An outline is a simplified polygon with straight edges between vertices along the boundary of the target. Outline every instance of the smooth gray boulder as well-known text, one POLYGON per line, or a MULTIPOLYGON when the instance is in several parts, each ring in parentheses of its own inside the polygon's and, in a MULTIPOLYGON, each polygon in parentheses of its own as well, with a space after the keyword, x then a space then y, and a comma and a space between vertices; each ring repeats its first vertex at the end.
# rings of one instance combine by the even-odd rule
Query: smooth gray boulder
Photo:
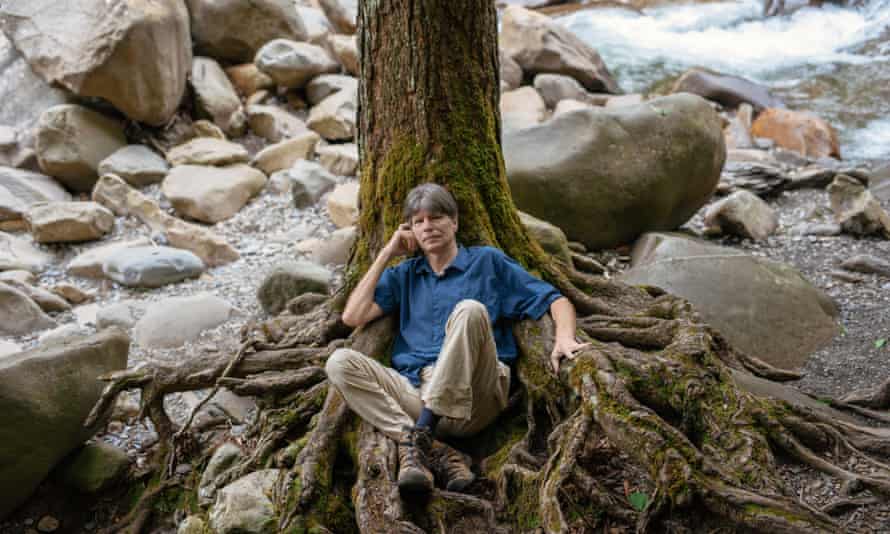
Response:
POLYGON ((137 238, 132 240, 112 242, 92 248, 78 255, 69 262, 66 269, 67 273, 71 275, 97 279, 105 278, 102 267, 106 259, 115 253, 120 249, 150 245, 152 241, 147 238, 137 238))
POLYGON ((570 240, 579 241, 592 250, 612 247, 630 242, 644 232, 677 228, 695 214, 711 196, 719 180, 726 154, 720 118, 707 101, 694 95, 680 94, 651 100, 643 104, 612 110, 597 108, 580 109, 562 114, 538 126, 516 131, 505 130, 503 137, 505 164, 512 195, 519 209, 560 227, 570 240))
POLYGON ((273 534, 276 530, 276 519, 275 508, 269 496, 281 471, 276 469, 264 469, 250 473, 219 490, 215 503, 209 513, 210 524, 213 531, 219 534, 273 534))
POLYGON ((284 309, 287 302, 296 297, 305 293, 317 293, 328 294, 332 273, 324 267, 308 261, 285 262, 275 266, 264 278, 257 291, 257 297, 264 311, 270 315, 276 315, 284 309))
POLYGON ((147 309, 145 315, 134 325, 133 336, 135 342, 144 348, 173 348, 195 339, 204 331, 218 326, 228 321, 234 311, 230 303, 216 296, 204 292, 196 295, 183 297, 173 297, 151 304, 147 309))
POLYGON ((632 268, 617 277, 624 283, 656 286, 690 301, 705 321, 717 329, 736 348, 780 368, 793 370, 801 367, 811 353, 827 344, 839 331, 837 323, 838 310, 834 302, 792 267, 678 234, 651 233, 639 238, 632 253, 632 268))
POLYGON ((188 13, 183 0, 159 2, 151 0, 58 0, 50 2, 36 2, 32 0, 6 0, 0 8, 0 20, 4 31, 27 59, 32 68, 48 82, 57 83, 80 96, 104 98, 131 119, 157 126, 163 125, 172 117, 182 99, 191 62, 191 42, 188 13))
POLYGON ((122 248, 105 259, 103 266, 103 272, 109 278, 123 285, 133 287, 154 288, 199 276, 203 273, 206 267, 204 263, 198 256, 187 250, 163 246, 141 246, 143 247, 122 248))
POLYGON ((697 68, 686 72, 678 78, 673 87, 672 92, 685 92, 699 95, 707 99, 718 103, 727 108, 736 108, 744 103, 748 103, 757 111, 767 108, 779 108, 784 106, 781 100, 771 95, 768 88, 741 77, 720 74, 697 68))
POLYGON ((7 283, 0 283, 0 335, 7 336, 18 336, 27 335, 37 331, 49 329, 56 327, 56 322, 44 313, 40 306, 35 302, 23 291, 7 283))
POLYGON ((4 516, 29 497, 35 488, 59 461, 96 432, 103 421, 91 428, 84 428, 83 422, 97 401, 105 385, 98 376, 126 368, 130 339, 118 330, 113 329, 93 335, 68 340, 62 344, 37 348, 0 359, 0 481, 0 517, 4 516))
POLYGON ((73 192, 90 192, 98 178, 98 167, 101 161, 126 145, 126 141, 123 126, 120 122, 87 108, 72 104, 51 107, 41 115, 37 128, 36 151, 41 171, 57 179, 73 192))
POLYGON ((164 158, 144 145, 129 145, 119 149, 101 161, 98 167, 98 175, 112 174, 121 178, 134 187, 142 187, 161 182, 169 170, 169 165, 164 158))
POLYGON ((534 87, 543 99, 548 108, 554 109, 560 101, 568 99, 575 100, 584 103, 590 103, 589 94, 585 88, 576 80, 569 76, 554 74, 538 74, 533 81, 534 87))
POLYGON ((0 221, 22 219, 28 208, 39 202, 62 201, 71 200, 71 195, 57 182, 51 178, 39 173, 8 167, 0 166, 0 221))
POLYGON ((266 43, 277 38, 287 38, 300 41, 307 39, 307 32, 293 0, 186 0, 191 17, 193 35, 197 52, 215 59, 236 62, 245 62, 252 61, 257 51, 266 43))
POLYGON ((318 163, 302 160, 287 171, 291 185, 290 189, 296 208, 305 208, 318 203, 323 195, 333 189, 337 183, 336 178, 318 163))

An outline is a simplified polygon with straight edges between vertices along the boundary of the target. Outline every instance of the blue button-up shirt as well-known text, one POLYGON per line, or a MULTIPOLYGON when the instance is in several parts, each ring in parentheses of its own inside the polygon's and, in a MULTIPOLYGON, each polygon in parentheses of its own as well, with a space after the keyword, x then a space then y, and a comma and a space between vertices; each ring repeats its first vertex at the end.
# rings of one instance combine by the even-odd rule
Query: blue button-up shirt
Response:
POLYGON ((455 305, 463 299, 474 299, 485 305, 492 323, 493 333, 499 359, 509 364, 517 358, 517 350, 511 323, 527 318, 538 319, 548 310, 551 303, 561 296, 553 286, 532 276, 515 261, 496 248, 490 247, 459 247, 458 254, 441 276, 435 275, 424 256, 412 258, 384 271, 375 289, 374 300, 386 314, 398 312, 399 327, 393 350, 392 366, 416 386, 420 384, 419 374, 422 368, 435 362, 443 344, 446 322, 455 305))

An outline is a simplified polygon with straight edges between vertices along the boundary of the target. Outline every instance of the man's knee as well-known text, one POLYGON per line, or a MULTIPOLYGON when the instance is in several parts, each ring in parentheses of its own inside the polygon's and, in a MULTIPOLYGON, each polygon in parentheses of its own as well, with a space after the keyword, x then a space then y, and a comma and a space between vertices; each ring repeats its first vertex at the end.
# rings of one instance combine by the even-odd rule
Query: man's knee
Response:
POLYGON ((330 381, 336 385, 342 384, 345 370, 351 367, 353 359, 360 355, 358 352, 350 349, 341 348, 334 351, 328 359, 325 365, 325 371, 330 381))
POLYGON ((478 301, 473 299, 464 299, 457 304, 452 312, 452 316, 457 317, 464 317, 469 320, 475 320, 484 321, 486 325, 489 321, 488 311, 485 305, 478 301))

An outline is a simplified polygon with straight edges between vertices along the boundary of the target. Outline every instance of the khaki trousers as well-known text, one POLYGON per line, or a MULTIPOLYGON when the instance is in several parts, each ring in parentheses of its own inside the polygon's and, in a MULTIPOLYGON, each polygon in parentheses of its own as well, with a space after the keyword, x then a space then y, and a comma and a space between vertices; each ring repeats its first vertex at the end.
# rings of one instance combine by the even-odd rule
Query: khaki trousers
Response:
POLYGON ((463 300, 457 304, 448 319, 442 349, 435 364, 422 369, 420 389, 415 387, 394 369, 384 366, 375 360, 351 349, 337 349, 326 362, 326 370, 330 383, 339 390, 349 407, 366 421, 396 441, 405 427, 414 425, 424 405, 442 417, 437 426, 437 436, 468 436, 476 433, 492 422, 507 405, 510 380, 510 368, 498 360, 489 317, 484 305, 474 300, 463 300))

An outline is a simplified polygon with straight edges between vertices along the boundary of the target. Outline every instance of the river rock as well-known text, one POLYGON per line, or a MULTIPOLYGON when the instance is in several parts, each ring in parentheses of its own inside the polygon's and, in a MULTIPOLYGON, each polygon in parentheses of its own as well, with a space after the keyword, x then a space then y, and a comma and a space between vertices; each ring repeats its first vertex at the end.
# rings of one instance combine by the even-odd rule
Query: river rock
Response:
POLYGON ((0 517, 4 516, 29 497, 34 490, 56 463, 94 434, 103 421, 91 428, 84 427, 83 422, 97 401, 105 385, 98 376, 126 368, 129 343, 128 337, 118 330, 110 330, 93 335, 69 340, 64 344, 32 349, 0 360, 0 420, 0 481, 0 517))
POLYGON ((842 232, 840 225, 836 223, 803 223, 793 226, 790 231, 791 235, 804 236, 812 236, 831 237, 840 235, 842 232))
POLYGON ((200 137, 191 140, 170 150, 167 154, 167 160, 174 166, 184 165, 207 166, 223 166, 238 163, 246 163, 249 158, 247 150, 240 144, 220 139, 205 137, 200 137))
POLYGON ((758 241, 763 240, 776 231, 779 222, 777 213, 765 202, 754 194, 744 190, 740 190, 717 202, 708 207, 704 217, 707 233, 734 235, 758 241))
POLYGON ((588 93, 577 80, 569 76, 554 74, 538 74, 533 81, 534 87, 546 104, 548 108, 553 109, 561 100, 570 99, 582 102, 588 102, 588 93))
POLYGON ((563 231, 551 224, 541 220, 521 211, 518 211, 520 221, 525 228, 529 233, 541 246, 548 253, 559 258, 565 264, 571 266, 571 252, 568 246, 567 239, 563 231))
POLYGON ((98 175, 112 174, 116 175, 135 187, 142 187, 161 182, 169 170, 169 165, 165 159, 144 145, 129 145, 119 149, 101 161, 98 167, 98 175))
POLYGON ((104 306, 97 311, 95 320, 96 328, 100 330, 111 327, 116 327, 126 330, 130 330, 146 311, 147 305, 145 302, 131 299, 125 299, 118 302, 104 306))
POLYGON ((130 461, 125 451, 110 444, 101 441, 97 441, 86 444, 69 459, 57 471, 62 481, 68 486, 82 493, 94 494, 110 487, 124 475, 129 465, 130 461))
POLYGON ((215 450, 202 474, 199 485, 198 494, 200 500, 205 506, 212 504, 212 500, 216 494, 217 488, 215 484, 217 477, 230 467, 243 456, 239 446, 231 442, 226 442, 221 445, 215 450))
POLYGON ((209 513, 210 526, 217 534, 270 534, 276 531, 277 520, 274 506, 269 497, 280 474, 280 469, 262 469, 251 473, 241 478, 219 490, 216 501, 209 513))
POLYGON ((0 271, 0 282, 9 282, 9 281, 32 285, 36 282, 37 278, 33 273, 25 270, 9 270, 5 271, 0 271))
POLYGON ((113 175, 105 175, 98 181, 93 193, 93 199, 101 203, 119 215, 132 215, 150 227, 153 232, 163 234, 170 246, 192 251, 210 268, 236 261, 240 256, 236 249, 226 242, 222 237, 205 227, 185 222, 164 212, 155 201, 128 186, 124 181, 113 175))
POLYGON ((20 345, 6 340, 0 339, 0 362, 5 357, 19 352, 22 350, 20 345))
POLYGON ((316 152, 318 156, 319 163, 334 175, 345 176, 355 176, 357 171, 358 163, 358 152, 356 143, 344 143, 342 144, 330 145, 316 148, 316 152))
POLYGON ((521 67, 524 72, 531 75, 542 73, 550 73, 567 75, 575 79, 589 91, 619 94, 621 90, 597 52, 585 43, 567 28, 557 23, 547 16, 516 6, 508 6, 502 13, 502 30, 500 36, 500 45, 521 67))
POLYGON ((331 25, 324 13, 320 8, 301 5, 297 5, 296 8, 306 30, 306 36, 305 41, 314 44, 323 45, 333 30, 331 25))
POLYGON ((276 143, 284 139, 294 137, 300 133, 307 131, 306 125, 297 117, 284 110, 274 106, 260 105, 252 105, 247 108, 250 129, 257 135, 272 143, 276 143))
POLYGON ((71 284, 66 282, 62 282, 54 285, 51 289, 52 293, 62 298, 68 303, 76 305, 91 301, 95 298, 95 292, 91 291, 86 291, 71 284))
POLYGON ((675 228, 687 221, 710 197, 718 182, 726 154, 719 117, 708 102, 694 95, 680 94, 652 100, 638 106, 613 110, 590 108, 566 113, 538 126, 518 131, 505 131, 503 138, 505 163, 512 194, 519 209, 559 226, 571 240, 579 241, 592 250, 628 243, 645 231, 675 228))
POLYGON ((350 35, 356 33, 357 26, 358 0, 318 0, 318 3, 329 21, 337 32, 350 35))
POLYGON ((761 112, 753 123, 751 132, 753 136, 771 139, 780 147, 790 150, 807 157, 813 158, 832 157, 840 159, 840 149, 838 137, 835 130, 830 124, 813 113, 772 108, 768 108, 761 112))
POLYGON ((257 298, 265 312, 269 315, 276 315, 282 311, 289 300, 305 293, 328 293, 332 275, 327 269, 309 261, 299 261, 277 264, 264 278, 257 291, 257 298))
POLYGON ((523 76, 522 69, 516 61, 504 51, 502 47, 499 48, 501 91, 510 91, 519 88, 522 82, 523 76))
POLYGON ((70 261, 66 269, 69 274, 84 277, 98 279, 104 278, 102 266, 108 257, 113 255, 121 249, 150 245, 151 241, 147 238, 135 238, 137 239, 109 243, 83 252, 70 261))
POLYGON ((306 125, 324 138, 331 141, 345 141, 354 139, 356 129, 357 93, 347 90, 341 90, 327 97, 311 109, 306 125))
POLYGON ((840 225, 843 231, 855 235, 865 235, 880 234, 890 239, 890 217, 871 193, 859 180, 843 174, 838 174, 827 189, 832 210, 836 220, 840 225))
POLYGON ((258 51, 254 61, 258 68, 269 76, 280 86, 290 88, 303 88, 313 77, 326 73, 335 73, 339 71, 340 66, 324 48, 304 42, 298 42, 286 39, 276 39, 266 44, 258 51))
POLYGON ((502 92, 500 100, 500 109, 504 131, 522 129, 537 125, 544 120, 546 113, 546 106, 544 101, 533 86, 524 86, 512 91, 502 92))
POLYGON ((53 179, 40 173, 0 166, 0 221, 16 220, 22 219, 30 206, 40 202, 71 200, 71 195, 53 179))
POLYGON ((36 146, 38 161, 42 172, 54 177, 64 184, 67 188, 76 192, 89 192, 95 183, 98 175, 98 164, 126 144, 123 126, 117 121, 92 110, 78 105, 68 104, 50 108, 43 113, 38 124, 36 146))
POLYGON ((266 182, 264 173, 243 164, 224 167, 207 167, 188 165, 174 167, 162 184, 162 191, 178 213, 202 222, 215 223, 229 218, 237 213, 248 201, 262 190, 266 182))
MULTIPOLYGON (((0 335, 7 336, 20 336, 30 334, 36 331, 52 328, 56 326, 56 322, 44 313, 42 309, 24 292, 11 286, 7 283, 0 283, 0 335)), ((0 487, 0 494, 4 491, 0 487)))
POLYGON ((859 272, 869 274, 877 274, 886 277, 890 277, 890 262, 884 259, 873 256, 874 255, 858 254, 842 262, 841 267, 849 271, 859 272))
POLYGON ((190 81, 194 90, 196 106, 199 112, 208 117, 229 136, 237 137, 243 135, 246 127, 246 115, 239 98, 234 87, 220 65, 215 60, 205 57, 195 57, 192 64, 190 81))
POLYGON ((295 208, 305 208, 316 204, 324 194, 334 189, 337 183, 336 178, 319 164, 311 161, 301 160, 292 167, 289 172, 289 178, 292 184, 290 188, 294 202, 295 208))
POLYGON ((752 123, 753 109, 750 104, 742 103, 739 107, 734 117, 730 118, 728 123, 724 130, 724 136, 726 143, 728 149, 746 149, 755 147, 755 142, 750 132, 752 123))
POLYGON ((266 74, 259 70, 257 66, 252 62, 226 68, 225 72, 236 89, 242 97, 248 97, 260 90, 273 88, 275 84, 274 80, 266 74))
POLYGON ((312 79, 306 86, 305 91, 308 102, 314 107, 330 96, 341 91, 348 91, 353 94, 357 94, 358 86, 358 81, 356 77, 340 74, 323 74, 312 79))
POLYGON ((321 265, 332 265, 336 267, 345 265, 349 259, 350 253, 357 237, 357 230, 355 226, 349 226, 334 231, 325 239, 313 239, 307 240, 299 244, 298 248, 307 252, 311 260, 321 265))
POLYGON ((580 109, 590 108, 592 105, 572 99, 563 99, 558 102, 552 113, 551 118, 552 118, 580 109))
POLYGON ((0 232, 0 271, 11 270, 24 270, 36 273, 41 273, 51 265, 54 260, 53 256, 42 251, 36 248, 29 242, 25 240, 4 232, 0 232))
POLYGON ((18 167, 22 156, 34 143, 34 127, 43 111, 54 106, 71 102, 75 96, 62 89, 51 86, 32 70, 27 61, 0 30, 0 103, 0 124, 8 125, 16 130, 16 147, 7 147, 6 152, 9 159, 5 164, 18 167))
POLYGON ((7 280, 4 283, 20 291, 39 306, 41 310, 48 313, 55 312, 63 312, 71 310, 71 305, 63 298, 45 289, 30 284, 15 280, 7 280))
POLYGON ((43 333, 38 337, 37 341, 39 345, 45 347, 56 344, 65 344, 72 338, 91 334, 89 329, 82 325, 75 323, 64 324, 49 331, 43 333))
POLYGON ((890 161, 875 168, 872 174, 872 178, 869 182, 869 189, 878 200, 883 202, 890 201, 890 161))
POLYGON ((356 37, 352 36, 330 34, 327 39, 329 47, 346 72, 354 76, 359 76, 359 54, 356 37))
POLYGON ((143 348, 173 348, 195 339, 204 331, 218 326, 228 321, 234 310, 227 301, 205 292, 192 296, 168 298, 151 304, 142 318, 135 324, 133 332, 134 340, 143 348))
POLYGON ((61 0, 46 3, 27 0, 8 0, 0 10, 4 30, 37 73, 50 83, 56 83, 83 97, 102 97, 131 119, 157 126, 165 124, 173 115, 182 99, 191 62, 191 42, 188 11, 182 0, 159 2, 148 0, 61 0))
POLYGON ((89 201, 73 202, 50 202, 37 204, 31 207, 25 216, 34 240, 39 243, 77 242, 95 240, 100 238, 111 231, 114 226, 115 218, 112 212, 98 203, 89 201))
POLYGON ((338 228, 342 228, 356 224, 358 220, 358 209, 359 183, 356 181, 351 181, 336 186, 327 199, 327 207, 331 219, 338 228))
POLYGON ((650 233, 645 235, 635 244, 632 254, 632 268, 618 277, 625 283, 658 286, 691 302, 705 321, 715 327, 735 348, 783 369, 796 369, 803 365, 809 354, 827 344, 838 332, 837 320, 838 310, 833 301, 792 267, 677 234, 650 233))
POLYGON ((623 95, 609 97, 604 104, 604 107, 611 109, 636 106, 643 103, 645 100, 642 94, 629 94, 623 95))
POLYGON ((257 51, 266 43, 276 38, 286 38, 300 41, 306 39, 307 33, 292 0, 187 0, 192 22, 192 33, 194 37, 197 52, 216 59, 242 63, 252 61, 257 51))
POLYGON ((103 265, 103 272, 109 278, 123 285, 131 287, 154 288, 174 283, 201 275, 205 269, 203 261, 194 254, 186 250, 163 246, 141 246, 143 247, 122 248, 107 257, 103 265))
POLYGON ((767 88, 741 77, 719 74, 696 68, 686 72, 678 78, 673 87, 672 93, 685 92, 699 95, 707 99, 718 103, 724 107, 734 109, 745 103, 750 104, 758 112, 766 108, 781 108, 785 105, 777 98, 772 96, 767 88))
POLYGON ((266 147, 255 156, 251 163, 256 167, 268 175, 291 167, 300 161, 309 159, 314 153, 316 145, 320 139, 319 135, 311 131, 307 131, 294 137, 266 147))

